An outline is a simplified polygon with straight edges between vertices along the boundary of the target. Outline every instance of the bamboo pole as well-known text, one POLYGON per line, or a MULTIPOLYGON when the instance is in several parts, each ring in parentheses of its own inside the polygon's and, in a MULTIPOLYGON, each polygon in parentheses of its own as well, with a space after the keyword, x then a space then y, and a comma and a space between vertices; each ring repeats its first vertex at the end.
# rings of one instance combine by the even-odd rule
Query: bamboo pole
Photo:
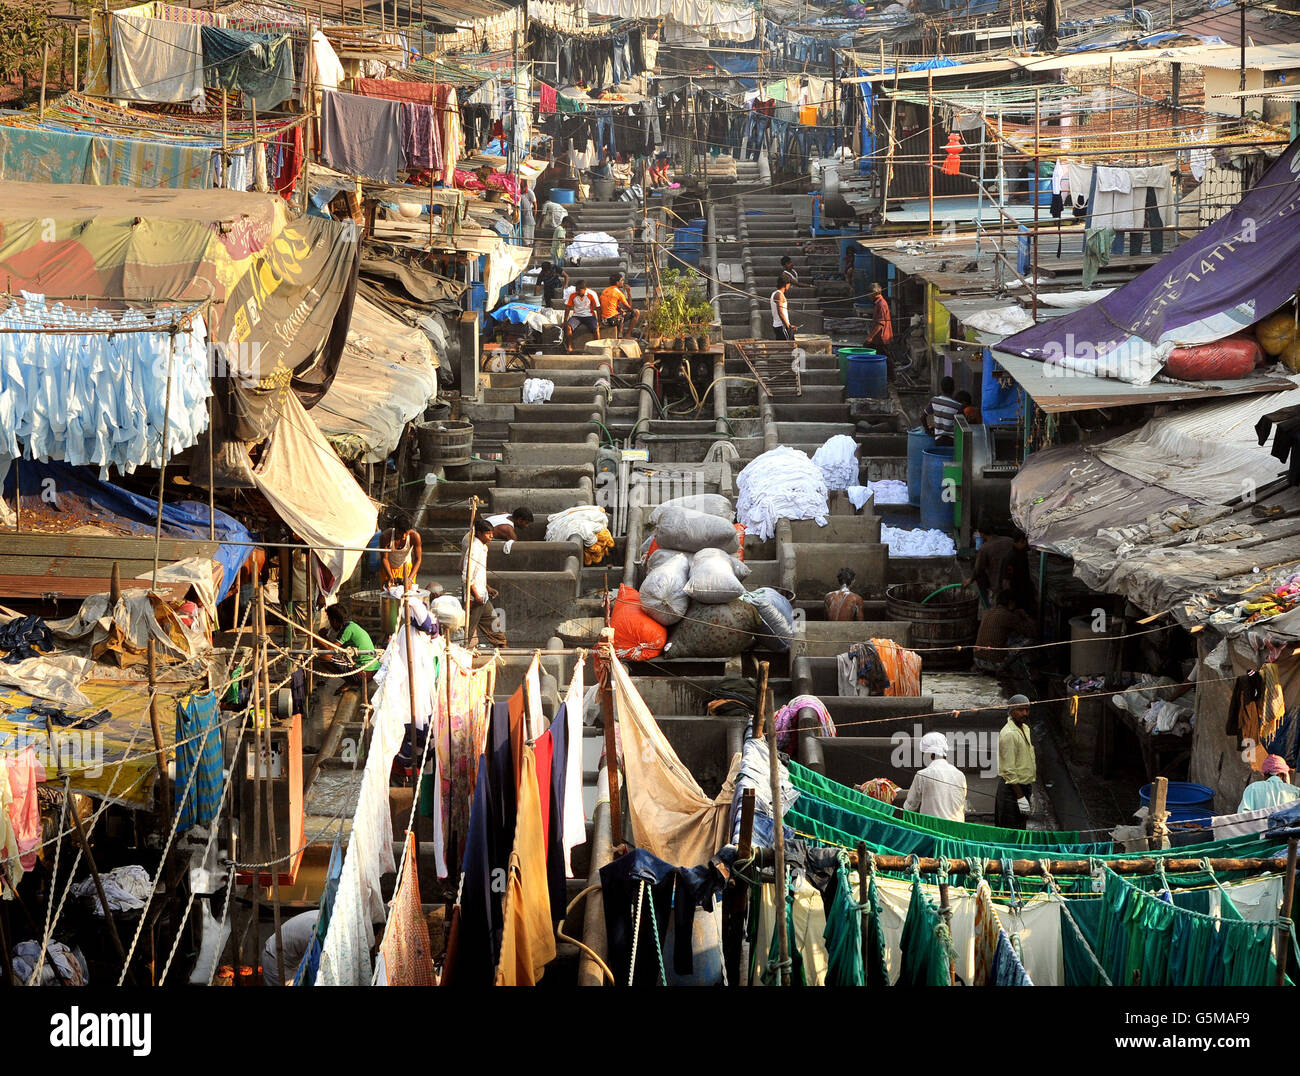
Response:
MULTIPOLYGON (((270 728, 271 706, 268 650, 268 639, 264 598, 260 590, 258 608, 260 645, 262 654, 261 669, 263 697, 266 705, 266 737, 267 773, 262 783, 270 852, 269 856, 273 905, 273 917, 277 956, 277 969, 280 985, 285 983, 279 876, 278 843, 275 826, 274 800, 270 769, 270 728)), ((259 742, 264 733, 259 727, 259 742)), ((260 866, 256 880, 260 883, 260 866)), ((284 764, 287 768, 288 760, 286 756, 284 764)))
POLYGON ((933 71, 927 71, 927 152, 926 156, 928 188, 928 233, 929 237, 934 237, 934 118, 933 95, 933 71))
POLYGON ((160 797, 164 817, 170 820, 172 813, 172 797, 168 775, 165 747, 161 729, 157 698, 156 659, 155 641, 151 636, 147 643, 147 667, 149 690, 149 714, 151 729, 155 747, 156 763, 160 797))
MULTIPOLYGON (((600 679, 599 691, 604 731, 605 758, 608 786, 611 835, 611 846, 616 852, 623 843, 623 825, 621 807, 621 791, 615 727, 615 718, 610 678, 611 673, 608 664, 605 673, 600 679)), ((605 629, 602 638, 607 663, 613 660, 612 629, 605 629)))
MULTIPOLYGON (((780 795, 780 780, 776 725, 774 716, 767 731, 770 781, 774 827, 773 850, 774 854, 775 906, 777 920, 779 973, 779 986, 790 986, 789 961, 789 942, 786 921, 786 868, 783 813, 780 795)), ((769 663, 761 662, 759 666, 760 677, 758 707, 758 720, 760 729, 767 723, 767 704, 769 663)))
POLYGON ((132 985, 136 985, 127 962, 127 956, 120 937, 115 916, 106 897, 101 877, 81 819, 75 795, 68 791, 67 802, 75 830, 78 843, 87 861, 113 945, 123 965, 123 970, 127 980, 132 985))
POLYGON ((1276 959, 1277 967, 1276 985, 1281 986, 1285 985, 1290 948, 1287 944, 1291 928, 1286 924, 1290 923, 1296 880, 1298 839, 1293 837, 1288 839, 1284 894, 1279 913, 1280 924, 1277 929, 1276 959))
MULTIPOLYGON (((254 791, 252 802, 253 826, 252 863, 260 862, 261 851, 263 743, 262 726, 269 711, 269 699, 263 699, 260 666, 266 655, 258 640, 254 647, 254 663, 252 681, 252 700, 254 740, 251 746, 254 755, 253 772, 254 791)), ((248 884, 250 907, 249 925, 254 933, 254 950, 252 962, 256 967, 258 942, 260 935, 258 925, 260 917, 260 868, 254 866, 248 884)), ((259 635, 262 620, 263 590, 259 573, 256 579, 254 623, 259 635)), ((243 963, 243 939, 248 933, 247 926, 241 938, 240 951, 236 969, 236 984, 240 982, 239 970, 243 963)))
POLYGON ((862 985, 866 985, 867 972, 869 957, 868 934, 869 911, 868 907, 869 889, 869 878, 866 865, 868 861, 866 841, 861 841, 857 843, 858 883, 858 899, 861 920, 860 943, 864 978, 862 985))
POLYGON ((1041 133, 1041 89, 1035 88, 1034 154, 1032 165, 1033 170, 1030 191, 1033 202, 1033 232, 1030 246, 1032 261, 1032 277, 1033 281, 1032 302, 1032 316, 1037 322, 1038 303, 1039 223, 1040 201, 1039 197, 1041 133))
POLYGON ((1165 845, 1165 838, 1167 834, 1167 824, 1168 813, 1166 808, 1168 785, 1168 780, 1164 777, 1156 777, 1154 783, 1149 823, 1150 833, 1148 844, 1151 850, 1161 850, 1165 845))
POLYGON ((47 78, 49 54, 49 49, 48 42, 44 42, 42 48, 42 66, 40 90, 39 115, 40 121, 44 120, 46 98, 47 78))
POLYGON ((404 583, 403 599, 401 608, 405 623, 404 627, 406 651, 406 666, 408 685, 410 761, 410 772, 411 786, 415 786, 418 780, 416 750, 418 732, 417 727, 416 697, 414 679, 414 666, 412 632, 412 616, 410 603, 413 598, 409 576, 404 583))

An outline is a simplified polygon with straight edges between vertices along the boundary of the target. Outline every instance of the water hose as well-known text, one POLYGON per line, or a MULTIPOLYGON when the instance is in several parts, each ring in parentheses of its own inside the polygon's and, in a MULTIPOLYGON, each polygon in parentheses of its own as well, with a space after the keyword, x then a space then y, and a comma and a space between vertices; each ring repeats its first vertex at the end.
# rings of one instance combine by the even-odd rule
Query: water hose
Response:
POLYGON ((922 604, 927 603, 930 599, 947 590, 955 588, 964 588, 966 583, 952 583, 939 588, 934 591, 922 600, 922 604))

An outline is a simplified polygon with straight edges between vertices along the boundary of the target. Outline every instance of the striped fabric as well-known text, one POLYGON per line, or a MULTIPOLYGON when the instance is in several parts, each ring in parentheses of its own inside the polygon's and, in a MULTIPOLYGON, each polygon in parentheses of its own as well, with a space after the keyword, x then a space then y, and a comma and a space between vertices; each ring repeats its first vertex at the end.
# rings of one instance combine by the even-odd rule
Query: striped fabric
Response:
POLYGON ((963 405, 958 401, 945 395, 940 394, 933 397, 930 401, 927 409, 933 418, 935 436, 952 436, 955 429, 955 417, 963 411, 963 405))
POLYGON ((216 693, 210 690, 189 694, 178 701, 176 727, 176 796, 181 795, 190 779, 191 772, 197 767, 198 772, 183 806, 177 832, 182 833, 196 825, 206 825, 215 818, 221 797, 223 749, 216 693))

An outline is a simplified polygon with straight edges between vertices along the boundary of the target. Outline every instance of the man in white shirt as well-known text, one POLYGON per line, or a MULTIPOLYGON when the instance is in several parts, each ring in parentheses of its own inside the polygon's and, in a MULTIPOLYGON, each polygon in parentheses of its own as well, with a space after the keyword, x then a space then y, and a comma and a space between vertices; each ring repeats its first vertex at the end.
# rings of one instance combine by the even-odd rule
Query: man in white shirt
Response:
POLYGON ((488 547, 492 539, 493 526, 486 518, 479 516, 474 520, 474 533, 466 552, 466 561, 462 569, 467 579, 469 605, 466 626, 466 646, 476 646, 480 632, 489 646, 502 647, 506 646, 506 637, 496 624, 497 616, 491 600, 498 593, 487 583, 487 565, 488 547))
POLYGON ((600 339, 600 330, 597 312, 599 308, 599 298, 594 291, 588 289, 584 280, 577 280, 574 292, 566 299, 566 309, 568 313, 565 324, 566 347, 569 352, 573 352, 573 336, 576 329, 585 328, 594 339, 600 339))
POLYGON ((790 279, 783 277, 780 281, 776 290, 771 293, 770 300, 773 330, 775 339, 779 339, 793 341, 795 328, 791 323, 788 316, 787 292, 792 283, 790 279))
POLYGON ((921 737, 919 749, 923 766, 916 774, 903 806, 904 810, 915 811, 936 817, 959 822, 965 822, 967 790, 967 782, 964 774, 948 761, 948 741, 942 733, 932 732, 921 737))

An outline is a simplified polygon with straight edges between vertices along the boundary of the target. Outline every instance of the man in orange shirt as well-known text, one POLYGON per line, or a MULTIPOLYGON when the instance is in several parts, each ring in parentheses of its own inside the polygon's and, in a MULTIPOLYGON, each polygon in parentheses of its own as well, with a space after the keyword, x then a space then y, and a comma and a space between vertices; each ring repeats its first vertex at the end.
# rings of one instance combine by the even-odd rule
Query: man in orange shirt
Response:
POLYGON ((618 337, 627 336, 640 320, 641 314, 632 307, 626 288, 625 276, 621 273, 610 274, 610 284, 602 291, 600 298, 601 326, 616 328, 618 337))

